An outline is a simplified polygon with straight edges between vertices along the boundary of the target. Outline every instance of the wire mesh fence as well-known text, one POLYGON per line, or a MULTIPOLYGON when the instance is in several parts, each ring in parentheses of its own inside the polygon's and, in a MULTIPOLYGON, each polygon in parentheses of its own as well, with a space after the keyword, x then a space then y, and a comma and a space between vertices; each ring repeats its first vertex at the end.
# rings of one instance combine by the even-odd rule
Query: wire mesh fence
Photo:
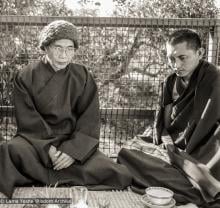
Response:
POLYGON ((1 139, 6 141, 12 138, 16 131, 16 125, 13 112, 13 101, 12 97, 13 89, 13 77, 15 73, 25 67, 28 63, 33 62, 43 54, 38 47, 38 35, 43 26, 52 21, 58 19, 65 19, 71 22, 77 26, 79 33, 79 39, 80 47, 77 51, 73 61, 85 65, 93 74, 96 80, 99 90, 101 111, 100 112, 101 120, 100 145, 100 149, 108 155, 112 155, 116 154, 124 142, 132 138, 137 134, 140 134, 148 127, 152 128, 155 112, 157 108, 160 91, 160 84, 170 72, 166 59, 165 42, 167 35, 177 28, 190 28, 196 30, 201 36, 203 40, 203 46, 206 50, 204 57, 218 66, 220 60, 219 51, 219 35, 220 19, 155 19, 130 18, 74 17, 48 17, 26 16, 0 16, 0 97, 0 127, 1 139))

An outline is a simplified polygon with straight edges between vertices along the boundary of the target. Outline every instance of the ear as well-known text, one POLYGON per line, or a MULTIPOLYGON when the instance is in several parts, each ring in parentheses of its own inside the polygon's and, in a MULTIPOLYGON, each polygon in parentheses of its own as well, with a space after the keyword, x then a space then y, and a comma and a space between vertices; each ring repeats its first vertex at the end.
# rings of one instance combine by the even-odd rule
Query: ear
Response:
POLYGON ((199 48, 197 52, 198 52, 199 57, 202 58, 205 52, 205 49, 203 48, 199 48))

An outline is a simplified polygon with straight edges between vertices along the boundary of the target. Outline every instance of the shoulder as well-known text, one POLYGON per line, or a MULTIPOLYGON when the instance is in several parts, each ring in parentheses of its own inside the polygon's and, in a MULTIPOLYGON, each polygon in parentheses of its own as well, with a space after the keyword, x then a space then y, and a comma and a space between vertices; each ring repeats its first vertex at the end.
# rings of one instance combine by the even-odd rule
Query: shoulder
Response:
POLYGON ((165 82, 171 82, 176 78, 176 74, 174 73, 173 73, 169 75, 165 78, 165 82))
POLYGON ((90 78, 92 78, 93 80, 91 72, 83 65, 74 63, 70 63, 72 64, 69 64, 69 70, 72 76, 73 76, 79 79, 86 81, 90 78))
POLYGON ((215 83, 217 80, 219 83, 220 77, 220 69, 219 69, 213 64, 209 62, 203 60, 202 62, 201 69, 200 77, 201 81, 209 82, 209 84, 211 83, 215 83))
POLYGON ((90 73, 86 67, 87 66, 85 66, 81 64, 74 63, 70 63, 69 66, 72 73, 80 74, 85 76, 86 75, 90 73))
POLYGON ((31 63, 26 66, 18 72, 17 71, 16 77, 15 77, 17 81, 27 82, 31 82, 31 81, 33 78, 34 74, 37 70, 39 67, 40 69, 41 61, 37 61, 32 63, 31 63))
POLYGON ((172 88, 173 85, 176 79, 176 75, 177 74, 173 73, 169 75, 168 75, 162 83, 162 85, 166 88, 172 88))
POLYGON ((206 69, 212 73, 217 74, 219 73, 219 70, 216 65, 213 64, 207 61, 203 60, 202 63, 202 67, 206 68, 206 69))

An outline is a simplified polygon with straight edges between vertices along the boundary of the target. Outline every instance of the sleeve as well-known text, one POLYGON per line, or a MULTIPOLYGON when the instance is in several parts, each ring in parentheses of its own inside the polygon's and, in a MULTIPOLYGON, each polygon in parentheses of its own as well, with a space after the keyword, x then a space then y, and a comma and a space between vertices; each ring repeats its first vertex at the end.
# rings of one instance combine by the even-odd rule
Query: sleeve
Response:
POLYGON ((29 85, 28 82, 32 79, 31 77, 31 73, 27 73, 21 76, 20 72, 15 76, 14 83, 14 98, 15 110, 15 114, 17 125, 17 132, 20 134, 34 134, 39 137, 48 137, 52 132, 49 126, 36 109, 33 101, 33 97, 31 91, 31 82, 29 85))
POLYGON ((196 118, 196 123, 191 123, 191 126, 186 133, 185 138, 190 137, 187 139, 188 143, 185 151, 175 148, 175 151, 173 151, 168 149, 168 153, 170 157, 172 164, 183 172, 187 177, 192 184, 199 190, 203 197, 206 202, 210 202, 219 198, 220 188, 220 179, 219 175, 220 165, 219 160, 220 162, 220 126, 219 122, 220 116, 220 99, 219 95, 220 91, 220 83, 218 79, 207 82, 205 79, 205 83, 201 83, 202 88, 197 90, 197 98, 195 98, 196 113, 200 112, 200 114, 193 118, 196 118), (205 86, 205 88, 203 88, 206 83, 209 87, 205 86))
POLYGON ((83 163, 97 150, 99 142, 100 123, 99 106, 98 92, 96 84, 93 78, 89 72, 87 72, 87 76, 86 81, 82 95, 78 99, 75 109, 77 116, 76 126, 75 130, 72 134, 70 139, 63 142, 58 148, 60 151, 64 152, 72 157, 81 163, 83 163))
POLYGON ((35 148, 38 152, 41 159, 46 166, 48 163, 48 151, 50 142, 51 129, 36 109, 33 101, 33 97, 31 93, 31 71, 26 73, 17 73, 14 79, 14 99, 15 111, 15 115, 17 126, 17 132, 16 136, 20 136, 24 138, 30 142, 35 148))
POLYGON ((198 189, 206 202, 210 202, 214 200, 220 192, 220 181, 215 178, 211 172, 208 166, 200 162, 191 156, 187 153, 186 152, 177 150, 174 146, 169 145, 168 148, 168 154, 170 158, 173 165, 177 168, 181 170, 195 188, 198 189))
POLYGON ((154 124, 154 130, 153 143, 156 145, 160 145, 162 142, 161 138, 164 127, 164 108, 163 104, 164 94, 164 82, 162 82, 161 85, 161 95, 160 100, 159 109, 156 113, 154 124))
POLYGON ((161 84, 161 88, 160 86, 161 91, 161 95, 159 105, 159 109, 155 117, 154 126, 154 134, 153 143, 157 145, 160 145, 162 142, 162 136, 169 136, 169 134, 166 128, 169 125, 170 121, 170 115, 172 108, 172 94, 173 84, 175 79, 175 75, 173 74, 172 74, 166 78, 161 84))

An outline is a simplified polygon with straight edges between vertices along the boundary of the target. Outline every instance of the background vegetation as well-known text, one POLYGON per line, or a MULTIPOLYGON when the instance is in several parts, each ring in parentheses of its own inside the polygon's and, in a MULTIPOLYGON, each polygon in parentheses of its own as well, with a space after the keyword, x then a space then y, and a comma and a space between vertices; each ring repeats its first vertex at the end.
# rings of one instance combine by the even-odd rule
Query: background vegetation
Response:
MULTIPOLYGON (((74 60, 85 65, 93 72, 100 90, 100 104, 102 108, 142 108, 155 109, 158 102, 159 83, 169 72, 166 63, 166 57, 164 45, 166 35, 173 29, 156 27, 148 28, 137 28, 131 27, 118 29, 99 27, 81 27, 80 40, 80 47, 74 60)), ((37 38, 41 27, 37 26, 25 27, 14 25, 6 25, 0 23, 0 38, 1 42, 0 55, 0 68, 1 72, 0 83, 0 104, 9 106, 13 105, 12 100, 12 82, 14 73, 22 68, 30 62, 36 60, 41 53, 38 49, 38 42, 37 38)), ((115 17, 158 18, 212 18, 216 16, 218 11, 213 0, 137 0, 114 0, 117 6, 112 14, 115 17)), ((2 0, 0 3, 0 15, 51 16, 83 16, 96 17, 98 14, 98 4, 95 9, 88 6, 92 3, 96 4, 96 1, 82 0, 77 1, 81 4, 81 9, 73 10, 67 7, 64 0, 2 0)), ((103 121, 103 127, 101 133, 101 137, 112 139, 118 138, 116 143, 121 144, 124 140, 129 139, 134 135, 143 131, 153 120, 136 120, 124 119, 120 120, 107 118, 103 121)), ((207 36, 207 31, 199 31, 205 40, 207 36)), ((2 118, 2 124, 9 126, 12 122, 6 122, 5 118, 2 118)), ((6 129, 3 125, 0 130, 6 129)), ((11 129, 15 130, 12 124, 11 129)))

